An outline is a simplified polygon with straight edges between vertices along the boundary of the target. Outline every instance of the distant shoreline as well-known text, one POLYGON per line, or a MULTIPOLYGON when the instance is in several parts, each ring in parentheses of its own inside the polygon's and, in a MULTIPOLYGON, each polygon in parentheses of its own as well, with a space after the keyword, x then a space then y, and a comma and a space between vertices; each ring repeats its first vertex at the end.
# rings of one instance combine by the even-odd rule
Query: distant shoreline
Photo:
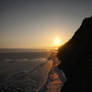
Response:
POLYGON ((46 52, 48 50, 46 49, 21 49, 17 48, 19 49, 13 48, 7 48, 9 49, 5 48, 1 49, 0 47, 0 53, 5 52, 46 52))

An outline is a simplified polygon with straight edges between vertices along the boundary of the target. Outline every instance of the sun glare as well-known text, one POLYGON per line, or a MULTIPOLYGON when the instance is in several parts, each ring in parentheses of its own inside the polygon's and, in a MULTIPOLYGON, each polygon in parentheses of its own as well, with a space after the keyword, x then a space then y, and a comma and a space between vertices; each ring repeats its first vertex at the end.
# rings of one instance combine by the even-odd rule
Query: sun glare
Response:
POLYGON ((60 44, 60 39, 59 38, 55 38, 54 41, 55 46, 59 46, 60 44))

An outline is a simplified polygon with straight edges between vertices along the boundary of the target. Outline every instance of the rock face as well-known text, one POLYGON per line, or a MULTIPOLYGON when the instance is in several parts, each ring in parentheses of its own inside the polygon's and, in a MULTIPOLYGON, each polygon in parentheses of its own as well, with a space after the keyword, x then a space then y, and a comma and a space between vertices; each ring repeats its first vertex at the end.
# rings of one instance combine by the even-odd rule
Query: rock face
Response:
POLYGON ((92 81, 92 17, 91 17, 84 19, 82 24, 78 30, 77 30, 72 38, 60 48, 59 49, 57 56, 61 62, 61 63, 58 67, 63 70, 67 78, 67 81, 64 86, 62 90, 60 91, 63 92, 92 92, 92 87, 91 89, 92 81))

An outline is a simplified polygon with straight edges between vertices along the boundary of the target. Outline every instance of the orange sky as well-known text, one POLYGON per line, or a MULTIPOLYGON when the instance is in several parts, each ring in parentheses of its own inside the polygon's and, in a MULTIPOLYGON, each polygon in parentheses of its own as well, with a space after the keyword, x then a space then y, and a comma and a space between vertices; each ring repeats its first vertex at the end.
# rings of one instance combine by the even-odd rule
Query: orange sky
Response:
POLYGON ((45 48, 52 47, 56 46, 54 42, 55 38, 57 37, 60 41, 59 45, 61 45, 71 38, 74 33, 79 27, 84 17, 89 16, 92 14, 92 1, 90 0, 85 1, 77 0, 76 2, 73 0, 68 0, 71 2, 69 2, 65 0, 43 0, 45 1, 37 0, 38 1, 30 0, 13 0, 15 1, 10 0, 6 0, 5 2, 2 0, 0 2, 0 48, 45 48))

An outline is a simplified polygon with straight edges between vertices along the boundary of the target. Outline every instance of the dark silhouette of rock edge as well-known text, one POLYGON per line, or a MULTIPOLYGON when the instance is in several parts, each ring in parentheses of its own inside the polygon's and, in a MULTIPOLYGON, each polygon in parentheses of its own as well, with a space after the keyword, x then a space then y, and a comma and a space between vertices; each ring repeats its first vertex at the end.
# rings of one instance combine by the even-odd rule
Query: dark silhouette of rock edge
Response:
POLYGON ((73 36, 69 41, 59 48, 57 55, 57 56, 61 62, 59 66, 58 67, 63 70, 67 78, 67 81, 64 86, 62 90, 60 91, 63 92, 89 92, 88 90, 90 90, 90 91, 91 92, 92 89, 91 88, 92 78, 91 73, 92 75, 92 15, 91 17, 85 18, 82 23, 82 24, 78 30, 77 30, 73 36))

